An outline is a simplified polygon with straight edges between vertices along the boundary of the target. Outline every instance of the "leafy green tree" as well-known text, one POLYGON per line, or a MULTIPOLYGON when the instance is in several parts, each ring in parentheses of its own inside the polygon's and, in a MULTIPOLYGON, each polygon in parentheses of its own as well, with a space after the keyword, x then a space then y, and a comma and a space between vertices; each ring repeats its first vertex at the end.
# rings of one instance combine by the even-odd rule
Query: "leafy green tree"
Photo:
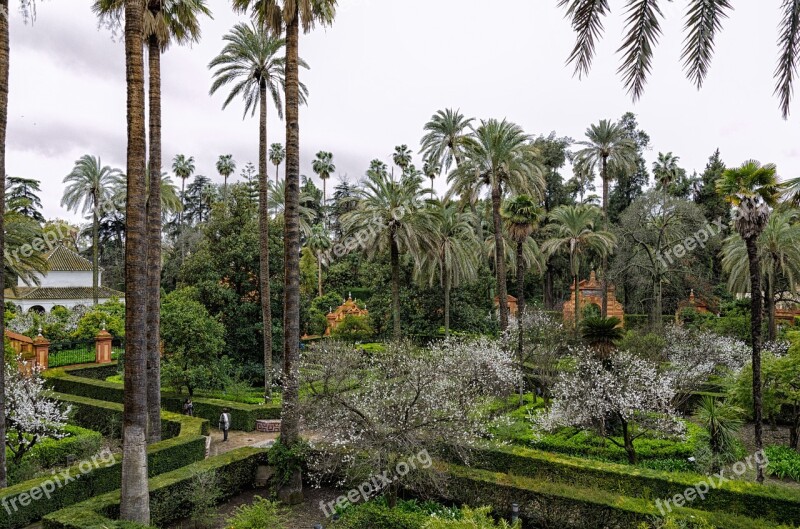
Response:
POLYGON ((409 253, 418 257, 424 248, 430 245, 435 232, 435 219, 429 210, 423 208, 424 192, 421 188, 418 180, 405 180, 395 181, 386 172, 370 169, 367 173, 362 189, 358 190, 359 202, 358 207, 340 218, 345 233, 364 241, 365 249, 369 257, 374 257, 378 251, 389 251, 391 263, 393 337, 398 341, 401 337, 400 298, 400 261, 401 253, 409 253))
POLYGON ((106 206, 116 179, 121 177, 121 172, 108 166, 103 166, 99 158, 88 155, 85 155, 76 161, 74 168, 63 180, 67 185, 64 191, 61 204, 71 210, 76 211, 80 210, 85 214, 91 214, 93 231, 93 291, 94 305, 98 304, 98 290, 99 266, 98 262, 99 242, 98 228, 101 208, 106 206))
POLYGON ((542 170, 529 143, 530 139, 519 126, 506 120, 500 121, 492 119, 487 121, 482 121, 465 150, 465 161, 447 178, 453 185, 450 192, 468 196, 484 187, 488 187, 491 194, 491 206, 495 245, 495 266, 501 330, 508 328, 508 313, 502 220, 500 212, 504 192, 508 191, 540 198, 544 191, 545 183, 542 170))
MULTIPOLYGON (((604 228, 609 230, 609 189, 610 179, 615 171, 632 172, 635 163, 636 151, 636 145, 627 135, 622 126, 607 120, 602 120, 596 125, 591 125, 586 131, 587 140, 577 142, 582 148, 576 153, 577 163, 591 173, 597 172, 602 182, 603 189, 602 196, 602 209, 605 223, 604 228)), ((608 258, 604 258, 602 266, 602 303, 601 310, 603 318, 607 316, 608 300, 607 292, 608 282, 608 258)))
POLYGON ((789 430, 790 435, 789 442, 789 448, 797 450, 800 443, 800 342, 798 332, 790 333, 793 343, 787 355, 765 363, 765 374, 764 383, 765 393, 771 394, 770 400, 788 405, 791 411, 789 430))
MULTIPOLYGON (((626 8, 626 26, 620 51, 624 57, 618 71, 622 75, 625 86, 635 101, 642 95, 647 78, 651 72, 653 54, 661 34, 661 21, 664 17, 661 8, 665 2, 642 2, 628 1, 626 8)), ((729 0, 696 0, 688 3, 685 19, 686 39, 681 57, 687 77, 700 89, 710 68, 716 38, 722 27, 722 23, 733 8, 729 0)), ((580 0, 560 0, 559 6, 565 7, 578 38, 567 62, 573 63, 577 75, 588 74, 595 54, 595 46, 602 36, 603 28, 603 19, 609 12, 608 1, 586 3, 580 0)), ((800 7, 796 2, 786 1, 781 6, 779 34, 780 57, 774 75, 776 82, 775 92, 779 99, 782 113, 785 119, 789 115, 798 60, 797 48, 800 7)))
POLYGON ((169 377, 172 387, 186 387, 191 397, 203 370, 208 370, 225 346, 224 338, 225 330, 221 322, 210 315, 206 309, 197 299, 197 292, 190 288, 184 288, 166 295, 162 303, 161 324, 161 338, 164 344, 165 360, 165 377, 169 377))
POLYGON ((46 274, 48 270, 48 265, 41 252, 33 251, 32 243, 37 240, 44 240, 44 231, 38 222, 27 216, 15 211, 6 211, 4 217, 5 232, 4 243, 5 248, 4 271, 5 288, 16 288, 19 278, 28 286, 38 285, 40 276, 46 274))
POLYGON ((623 129, 625 136, 631 140, 636 145, 636 155, 633 167, 609 168, 612 174, 611 179, 615 184, 609 195, 609 219, 612 223, 616 222, 624 210, 628 208, 633 201, 644 193, 644 189, 648 186, 650 178, 647 167, 647 162, 644 157, 644 153, 651 148, 650 136, 640 128, 635 114, 627 111, 618 121, 619 126, 623 129))
POLYGON ((332 332, 331 335, 335 339, 350 343, 365 342, 369 341, 375 333, 369 323, 368 318, 361 316, 347 315, 342 322, 340 322, 332 332))
MULTIPOLYGON (((758 255, 758 240, 767 225, 770 214, 770 207, 776 204, 779 194, 776 167, 772 164, 763 165, 753 159, 736 168, 726 170, 717 184, 718 192, 732 205, 736 208, 734 227, 744 241, 747 251, 751 290, 751 322, 753 377, 753 395, 756 450, 763 450, 762 429, 762 386, 761 382, 762 312, 762 299, 761 276, 758 255)), ((757 481, 764 482, 763 466, 757 462, 757 481)))
MULTIPOLYGON (((546 229, 547 239, 542 245, 541 250, 546 255, 552 255, 556 253, 565 253, 569 256, 570 270, 574 285, 576 294, 579 290, 580 260, 581 256, 589 252, 594 252, 600 255, 606 255, 612 251, 616 243, 616 238, 614 234, 599 227, 602 221, 602 213, 594 206, 578 205, 574 206, 561 206, 550 213, 549 217, 551 222, 546 229)), ((575 328, 578 329, 580 317, 579 297, 576 295, 575 312, 575 328)))
POLYGON ((474 231, 470 214, 459 211, 457 204, 436 202, 431 207, 435 216, 434 223, 435 228, 430 246, 424 248, 423 254, 415 270, 415 279, 431 286, 438 282, 443 289, 444 303, 444 327, 446 336, 450 335, 451 291, 463 283, 477 280, 479 265, 478 256, 481 247, 474 231))
POLYGON ((11 211, 14 211, 39 223, 44 223, 45 220, 41 212, 42 204, 38 194, 41 192, 40 181, 34 179, 30 179, 8 176, 6 179, 6 208, 11 211))
POLYGON ((125 338, 125 306, 119 300, 113 299, 101 304, 97 305, 90 311, 83 315, 78 322, 76 330, 71 334, 74 339, 85 341, 93 341, 99 332, 104 329, 110 333, 114 338, 125 338))

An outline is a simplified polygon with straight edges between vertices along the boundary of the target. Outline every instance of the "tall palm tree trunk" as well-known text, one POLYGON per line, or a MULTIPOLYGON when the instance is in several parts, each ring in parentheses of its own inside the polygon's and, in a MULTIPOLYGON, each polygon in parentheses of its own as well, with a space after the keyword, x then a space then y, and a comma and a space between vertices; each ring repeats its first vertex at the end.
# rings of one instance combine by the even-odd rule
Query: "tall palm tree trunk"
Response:
POLYGON ((267 146, 267 94, 266 83, 262 80, 260 87, 259 175, 260 272, 259 277, 260 286, 263 333, 264 392, 265 398, 271 395, 272 382, 272 327, 270 281, 269 252, 269 238, 270 222, 268 204, 267 146))
MULTIPOLYGON (((603 156, 601 164, 603 193, 603 208, 604 230, 608 231, 609 225, 609 202, 608 198, 609 192, 608 169, 607 158, 603 156)), ((601 313, 602 318, 606 318, 608 314, 608 259, 605 252, 602 257, 602 273, 601 286, 602 290, 601 313)))
MULTIPOLYGON (((8 98, 9 61, 9 17, 0 15, 0 175, 5 175, 5 153, 8 98)), ((5 418, 5 375, 4 366, 0 371, 0 418, 5 418)), ((5 448, 0 453, 0 488, 7 487, 6 458, 5 448)), ((5 255, 4 216, 0 214, 0 255, 5 255)), ((3 176, 0 181, 0 211, 5 211, 5 179, 3 176)), ((6 439, 6 429, 5 420, 0 420, 0 439, 6 439)), ((0 0, 0 9, 7 15, 9 4, 8 0, 0 0)), ((0 286, 5 286, 4 267, 0 265, 0 286)), ((4 336, 5 326, 4 320, 0 317, 0 335, 4 336)), ((3 288, 0 288, 0 306, 4 306, 5 300, 3 288)))
POLYGON ((444 318, 445 336, 449 338, 450 332, 450 317, 451 285, 451 278, 449 273, 444 266, 443 268, 444 282, 444 318))
MULTIPOLYGON (((750 273, 751 287, 751 324, 752 346, 753 396, 754 420, 754 432, 756 451, 760 452, 763 448, 763 421, 761 351, 762 299, 760 270, 757 245, 757 237, 749 237, 745 240, 747 249, 750 273)), ((757 457, 756 465, 757 469, 757 481, 762 484, 764 480, 763 466, 757 457)))
POLYGON ((141 258, 146 249, 145 157, 146 153, 143 41, 143 3, 137 0, 125 0, 125 38, 127 93, 127 184, 125 269, 126 273, 126 352, 124 380, 123 440, 122 475, 120 519, 149 525, 150 517, 148 486, 148 465, 146 449, 147 424, 146 319, 147 293, 147 262, 141 258))
POLYGON ((390 260, 392 280, 392 306, 393 328, 393 340, 398 341, 402 338, 401 330, 400 307, 400 295, 399 291, 400 277, 399 250, 396 238, 396 228, 392 227, 389 234, 390 242, 390 260))
POLYGON ((574 311, 575 329, 577 334, 579 329, 580 315, 580 301, 579 278, 579 274, 575 274, 573 279, 574 283, 575 300, 574 307, 574 311))
POLYGON ((93 223, 92 227, 93 249, 92 273, 93 275, 93 305, 97 306, 99 302, 99 295, 98 293, 99 283, 99 217, 98 212, 99 206, 98 189, 93 189, 93 223))
POLYGON ((525 270, 523 253, 524 247, 522 241, 518 241, 516 251, 517 268, 516 273, 517 284, 518 310, 517 318, 518 326, 518 342, 517 346, 518 350, 518 357, 521 363, 523 346, 522 318, 525 308, 524 280, 525 270))
POLYGON ((773 262, 771 273, 766 276, 766 303, 768 319, 768 340, 772 341, 776 340, 777 334, 776 309, 775 296, 775 279, 777 275, 777 265, 778 259, 776 256, 772 256, 772 264, 773 262))
MULTIPOLYGON (((160 326, 161 237, 162 228, 161 193, 161 76, 161 52, 158 40, 155 36, 150 36, 148 44, 149 78, 149 189, 147 208, 147 391, 148 413, 148 443, 152 444, 161 441, 161 413, 160 326)), ((152 11, 160 9, 160 1, 151 1, 148 8, 152 11)))
POLYGON ((321 297, 323 296, 322 267, 322 257, 321 252, 317 252, 318 277, 318 296, 321 297))
POLYGON ((500 212, 501 200, 499 183, 495 181, 492 188, 492 209, 494 230, 495 248, 495 263, 500 323, 500 330, 505 331, 508 326, 508 311, 507 296, 505 255, 500 212))
MULTIPOLYGON (((300 171, 299 108, 300 101, 298 60, 299 56, 299 18, 298 3, 295 8, 286 30, 286 138, 285 215, 284 259, 285 265, 284 310, 284 377, 280 442, 290 448, 300 440, 299 377, 299 344, 300 340, 299 317, 299 264, 300 242, 299 217, 299 175, 300 171)), ((279 498, 286 503, 295 504, 303 501, 301 470, 297 470, 279 491, 279 498)))

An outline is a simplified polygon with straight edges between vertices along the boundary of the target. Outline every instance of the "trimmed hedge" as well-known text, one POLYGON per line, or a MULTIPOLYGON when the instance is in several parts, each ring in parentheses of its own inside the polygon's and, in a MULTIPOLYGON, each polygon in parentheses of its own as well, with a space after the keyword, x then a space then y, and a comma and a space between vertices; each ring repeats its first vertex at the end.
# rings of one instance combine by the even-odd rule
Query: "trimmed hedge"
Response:
MULTIPOLYGON (((467 449, 468 459, 471 465, 487 471, 505 473, 536 480, 559 483, 565 486, 593 489, 644 500, 653 506, 656 499, 669 499, 709 479, 698 474, 665 472, 553 454, 536 450, 507 446, 503 447, 467 449)), ((697 501, 692 504, 696 509, 725 512, 768 519, 778 523, 797 524, 800 520, 800 491, 774 486, 767 486, 741 481, 727 481, 714 488, 710 488, 704 501, 697 501)), ((456 460, 455 454, 450 460, 456 460)))
MULTIPOLYGON (((512 503, 519 503, 521 517, 536 526, 587 529, 601 527, 609 529, 628 529, 640 527, 653 527, 649 524, 665 518, 652 500, 626 497, 607 490, 581 487, 451 465, 439 468, 447 474, 447 490, 442 495, 448 500, 474 506, 493 505, 497 512, 507 517, 512 503)), ((685 527, 700 529, 765 529, 783 527, 772 522, 719 512, 712 513, 686 508, 675 508, 668 516, 686 524, 685 527)))
MULTIPOLYGON (((68 435, 60 439, 45 438, 41 440, 27 453, 23 457, 23 461, 30 461, 45 469, 53 467, 67 465, 72 458, 79 459, 85 457, 89 457, 99 451, 102 445, 103 435, 99 432, 73 425, 66 425, 63 432, 68 435)), ((7 457, 12 457, 11 451, 6 449, 7 457)))
POLYGON ((430 520, 429 516, 392 509, 370 502, 347 510, 339 520, 331 524, 332 529, 421 529, 430 520))
MULTIPOLYGON (((81 466, 86 460, 74 465, 53 477, 36 478, 2 490, 3 507, 0 511, 0 529, 15 529, 26 526, 48 514, 105 493, 119 489, 121 485, 121 455, 117 454, 112 457, 102 458, 87 472, 81 472, 81 466), (52 487, 52 491, 44 498, 22 504, 22 500, 34 490, 41 498, 42 492, 52 487), (81 478, 67 481, 66 476, 81 478), (12 499, 17 501, 11 506, 12 499)), ((162 411, 162 418, 166 431, 179 431, 176 437, 148 446, 148 457, 149 473, 151 477, 175 470, 183 466, 205 458, 205 436, 209 430, 208 421, 162 411)), ((76 412, 72 420, 82 426, 91 428, 105 421, 121 421, 122 405, 70 395, 55 394, 56 398, 72 405, 76 412)))
MULTIPOLYGON (((117 383, 100 380, 97 376, 87 376, 87 373, 94 375, 93 370, 105 370, 107 365, 97 367, 84 367, 61 370, 49 370, 44 373, 50 386, 57 392, 117 403, 123 403, 123 386, 117 383)), ((193 399, 195 417, 199 417, 207 420, 216 427, 223 408, 228 408, 231 415, 231 429, 249 432, 255 430, 256 419, 280 419, 281 407, 273 404, 259 405, 252 405, 216 399, 198 397, 193 399)), ((186 397, 174 393, 162 392, 161 404, 163 409, 181 414, 186 397)))
MULTIPOLYGON (((151 517, 153 525, 162 526, 183 518, 191 514, 192 506, 188 501, 190 488, 196 475, 200 473, 215 472, 217 477, 217 485, 222 493, 221 500, 225 500, 253 486, 257 467, 265 462, 266 450, 246 447, 190 465, 151 479, 149 483, 151 517)), ((133 524, 118 521, 121 491, 117 490, 50 514, 44 517, 43 529, 84 529, 88 527, 126 528, 141 527, 133 524)))

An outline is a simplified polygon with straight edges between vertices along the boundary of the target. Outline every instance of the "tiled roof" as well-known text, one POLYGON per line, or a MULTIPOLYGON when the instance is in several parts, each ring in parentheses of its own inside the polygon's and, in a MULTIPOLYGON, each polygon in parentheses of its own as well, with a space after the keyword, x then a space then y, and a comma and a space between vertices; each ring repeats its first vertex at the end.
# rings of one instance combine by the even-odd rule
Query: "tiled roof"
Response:
POLYGON ((88 272, 93 271, 92 262, 63 245, 59 245, 49 252, 46 256, 50 271, 75 271, 88 272))
MULTIPOLYGON (((9 300, 58 300, 93 299, 93 287, 19 287, 15 289, 5 289, 5 298, 9 300)), ((124 298, 124 293, 119 291, 104 287, 98 288, 98 297, 103 299, 114 298, 112 297, 124 298)))

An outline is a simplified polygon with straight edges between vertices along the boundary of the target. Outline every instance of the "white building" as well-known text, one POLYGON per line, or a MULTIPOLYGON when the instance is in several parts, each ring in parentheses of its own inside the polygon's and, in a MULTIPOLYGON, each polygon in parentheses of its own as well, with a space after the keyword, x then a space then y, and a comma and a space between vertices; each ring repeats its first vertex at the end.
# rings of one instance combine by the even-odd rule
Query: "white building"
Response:
MULTIPOLYGON (((41 312, 48 312, 58 305, 69 309, 78 306, 92 307, 93 303, 93 271, 92 263, 63 245, 58 245, 45 256, 49 266, 49 273, 38 275, 39 286, 27 286, 20 280, 17 288, 5 290, 5 300, 12 302, 26 312, 32 309, 41 312)), ((101 286, 98 290, 98 302, 102 303, 116 297, 124 302, 124 293, 101 286)), ((102 268, 98 273, 98 283, 102 286, 102 268)))

